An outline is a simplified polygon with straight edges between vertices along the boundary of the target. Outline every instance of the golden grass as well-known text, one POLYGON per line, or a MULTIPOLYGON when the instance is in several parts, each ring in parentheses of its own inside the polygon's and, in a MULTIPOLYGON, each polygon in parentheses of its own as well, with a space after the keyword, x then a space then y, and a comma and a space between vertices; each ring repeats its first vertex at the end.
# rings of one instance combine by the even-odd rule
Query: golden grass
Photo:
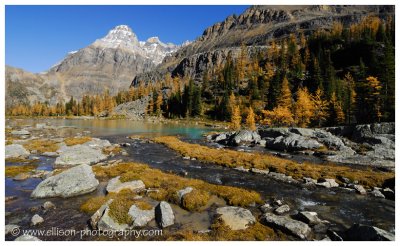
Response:
POLYGON ((121 181, 124 182, 140 179, 144 182, 147 188, 153 188, 158 189, 158 192, 150 192, 149 197, 158 200, 167 200, 179 204, 177 200, 177 191, 189 186, 190 186, 198 190, 202 197, 198 200, 194 198, 187 204, 195 208, 204 203, 206 197, 205 192, 218 196, 226 200, 228 204, 239 206, 247 206, 254 203, 262 203, 261 195, 257 192, 235 187, 210 184, 201 180, 185 178, 172 174, 163 172, 159 170, 151 168, 144 164, 134 163, 130 163, 121 163, 114 166, 106 167, 94 166, 93 170, 98 178, 103 179, 119 176, 121 181))
POLYGON ((265 241, 265 240, 269 241, 274 240, 281 239, 280 235, 274 232, 274 230, 269 227, 265 226, 258 222, 257 221, 254 225, 250 225, 247 229, 233 231, 218 218, 215 223, 211 227, 211 231, 208 233, 197 233, 191 230, 185 230, 179 231, 167 236, 166 240, 170 241, 174 240, 175 241, 265 241))
POLYGON ((48 140, 39 139, 35 140, 31 140, 23 145, 27 150, 31 151, 35 150, 40 153, 49 152, 56 152, 59 148, 59 147, 58 143, 52 140, 48 140))
POLYGON ((197 211, 199 210, 207 204, 210 198, 210 196, 209 192, 195 189, 191 192, 185 195, 184 196, 182 200, 182 206, 186 209, 190 211, 197 211))
POLYGON ((241 166, 248 168, 268 169, 272 171, 289 175, 296 179, 301 179, 304 177, 310 177, 314 179, 325 178, 336 178, 340 176, 348 178, 353 181, 356 180, 361 184, 367 187, 381 187, 385 180, 394 177, 394 172, 390 172, 376 171, 369 168, 363 170, 359 169, 355 169, 347 166, 341 166, 330 163, 325 164, 299 163, 267 154, 239 152, 232 150, 210 148, 202 145, 186 143, 181 141, 176 137, 170 136, 163 136, 152 139, 157 143, 163 144, 168 147, 178 152, 184 156, 189 156, 199 160, 232 168, 241 166))
POLYGON ((87 136, 83 136, 85 137, 74 137, 66 138, 64 141, 67 146, 77 145, 79 144, 83 144, 92 140, 92 138, 87 136))
POLYGON ((37 165, 31 164, 27 165, 23 165, 13 166, 6 166, 5 169, 5 176, 8 177, 14 177, 18 175, 18 174, 31 172, 37 168, 37 165))

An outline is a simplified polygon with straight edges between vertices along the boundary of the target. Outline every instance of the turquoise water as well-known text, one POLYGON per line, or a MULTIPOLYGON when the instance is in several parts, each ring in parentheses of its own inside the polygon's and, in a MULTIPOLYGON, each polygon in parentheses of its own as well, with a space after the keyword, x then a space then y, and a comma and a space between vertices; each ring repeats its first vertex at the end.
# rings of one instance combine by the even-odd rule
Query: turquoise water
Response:
POLYGON ((22 126, 28 125, 30 126, 34 126, 38 123, 46 123, 53 126, 63 126, 74 127, 89 131, 95 136, 102 137, 100 136, 121 135, 144 134, 153 136, 170 135, 181 135, 191 139, 200 139, 204 133, 216 130, 202 125, 197 125, 193 123, 155 123, 139 121, 135 121, 120 119, 112 120, 90 119, 87 120, 83 119, 20 119, 18 120, 12 120, 12 123, 22 126))

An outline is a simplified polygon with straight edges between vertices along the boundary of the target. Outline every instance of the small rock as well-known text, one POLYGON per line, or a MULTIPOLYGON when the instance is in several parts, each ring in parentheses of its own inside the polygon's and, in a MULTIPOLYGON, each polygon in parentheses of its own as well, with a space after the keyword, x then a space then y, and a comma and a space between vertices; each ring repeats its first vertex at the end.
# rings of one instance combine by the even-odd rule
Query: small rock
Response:
POLYGON ((89 222, 92 229, 98 229, 98 223, 103 215, 106 209, 110 205, 113 200, 114 199, 110 199, 97 210, 91 217, 89 222))
POLYGON ((129 189, 134 192, 138 192, 144 190, 145 188, 145 184, 140 180, 136 180, 122 183, 120 180, 120 176, 110 179, 107 185, 106 189, 108 193, 112 192, 117 193, 122 190, 125 189, 129 189))
POLYGON ((237 167, 233 168, 233 169, 243 172, 249 172, 249 169, 244 168, 243 166, 241 166, 237 167))
POLYGON ((63 147, 60 156, 56 160, 54 164, 56 166, 64 166, 79 165, 84 164, 91 165, 107 159, 107 156, 103 154, 101 149, 99 149, 85 145, 72 145, 74 146, 63 147))
POLYGON ((186 194, 187 194, 193 191, 193 188, 191 187, 187 187, 181 190, 177 191, 178 198, 181 203, 183 198, 186 194))
POLYGON ((297 214, 298 219, 310 225, 315 225, 321 222, 322 221, 318 218, 318 214, 315 212, 302 211, 297 214))
POLYGON ((25 235, 22 235, 16 238, 14 241, 43 241, 38 238, 34 236, 23 234, 25 235))
POLYGON ((264 213, 265 213, 271 210, 272 208, 270 204, 266 203, 260 207, 260 210, 264 213))
POLYGON ((155 210, 154 208, 150 210, 143 210, 139 208, 135 205, 132 205, 130 208, 128 213, 130 217, 131 217, 133 222, 132 226, 135 227, 141 227, 145 226, 149 222, 155 218, 155 210))
POLYGON ((323 179, 319 179, 317 184, 316 185, 328 188, 337 187, 339 187, 339 185, 340 184, 336 183, 335 179, 329 179, 321 178, 323 179))
POLYGON ((6 195, 5 200, 6 203, 17 199, 17 197, 15 196, 7 196, 6 195))
POLYGON ((35 214, 31 219, 31 223, 34 227, 36 225, 44 222, 44 219, 40 216, 37 214, 35 214))
POLYGON ((184 156, 183 159, 186 160, 190 160, 191 159, 190 156, 184 156))
POLYGON ((279 215, 281 215, 285 213, 290 211, 290 207, 286 204, 284 205, 283 205, 275 209, 274 212, 279 215))
POLYGON ((374 197, 384 198, 385 198, 385 197, 380 190, 376 187, 373 187, 375 188, 371 191, 371 195, 376 196, 374 197))
POLYGON ((21 173, 17 175, 13 178, 13 180, 18 181, 22 181, 27 179, 31 177, 32 176, 28 173, 21 173))
POLYGON ((301 239, 308 239, 311 233, 312 232, 310 227, 306 224, 300 221, 294 220, 288 217, 284 216, 278 216, 271 213, 266 213, 261 217, 261 222, 265 224, 281 230, 286 231, 300 238, 301 239))
POLYGON ((42 206, 43 209, 48 210, 52 209, 56 209, 56 206, 50 201, 46 201, 42 206))
POLYGON ((282 206, 283 205, 283 201, 278 199, 274 199, 273 204, 277 206, 282 206))
POLYGON ((231 230, 241 230, 245 229, 250 225, 255 223, 256 221, 255 217, 252 214, 249 210, 243 208, 230 206, 225 207, 217 208, 216 213, 220 215, 220 217, 225 224, 231 228, 231 230))
POLYGON ((155 217, 157 222, 160 227, 164 228, 170 226, 174 224, 175 217, 172 209, 169 203, 165 202, 166 201, 161 201, 155 208, 155 217))
POLYGON ((15 230, 16 232, 20 227, 20 226, 12 224, 7 224, 9 225, 5 225, 5 234, 6 236, 10 234, 15 230))
POLYGON ((367 193, 363 186, 361 185, 354 185, 354 188, 359 194, 364 195, 367 193))
POLYGON ((132 145, 129 143, 123 143, 119 145, 122 147, 129 147, 132 145))
POLYGON ((252 173, 256 173, 266 175, 268 175, 269 171, 270 170, 264 170, 255 168, 251 168, 250 170, 252 173))

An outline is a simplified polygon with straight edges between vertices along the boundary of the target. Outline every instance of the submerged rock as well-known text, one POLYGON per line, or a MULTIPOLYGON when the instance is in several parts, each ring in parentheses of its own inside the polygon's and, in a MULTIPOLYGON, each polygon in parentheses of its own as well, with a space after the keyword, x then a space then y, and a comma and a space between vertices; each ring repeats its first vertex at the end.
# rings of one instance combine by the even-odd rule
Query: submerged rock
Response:
POLYGON ((142 227, 148 224, 148 222, 149 222, 155 218, 155 210, 154 208, 150 210, 143 210, 139 208, 135 205, 132 205, 130 208, 128 213, 130 217, 131 217, 133 222, 132 226, 135 227, 142 227))
POLYGON ((47 210, 54 209, 57 207, 50 201, 47 201, 42 205, 43 209, 47 210))
POLYGON ((271 213, 266 213, 261 217, 261 222, 273 227, 290 233, 300 238, 301 239, 309 239, 310 236, 312 231, 310 227, 306 224, 300 221, 294 220, 288 217, 284 216, 278 216, 271 213))
POLYGON ((170 204, 164 201, 161 201, 155 208, 155 217, 156 221, 160 227, 164 228, 170 226, 174 224, 175 217, 171 206, 170 205, 170 204))
POLYGON ((249 210, 243 208, 231 206, 217 208, 216 213, 219 215, 223 222, 233 230, 241 230, 245 229, 250 225, 255 223, 256 221, 255 217, 252 214, 249 210))
POLYGON ((137 180, 126 182, 121 182, 120 180, 120 176, 118 176, 108 181, 106 189, 108 193, 112 192, 117 193, 122 190, 124 189, 128 189, 134 192, 138 192, 145 189, 145 185, 142 180, 137 180))
POLYGON ((12 144, 10 145, 6 145, 5 148, 5 159, 12 158, 25 158, 29 156, 30 152, 23 147, 22 145, 18 144, 12 144))
POLYGON ((76 166, 56 175, 50 177, 41 182, 35 189, 30 196, 34 198, 57 197, 71 197, 89 193, 95 190, 99 184, 99 181, 96 179, 91 167, 84 164, 85 165, 76 166))
POLYGON ((363 225, 359 224, 354 224, 353 226, 346 231, 346 238, 347 240, 356 241, 393 241, 395 240, 395 236, 393 234, 386 231, 382 229, 372 226, 363 225))
POLYGON ((97 163, 106 159, 107 159, 107 156, 103 154, 101 149, 97 149, 89 147, 85 145, 73 145, 75 146, 68 147, 64 147, 60 155, 56 160, 55 162, 55 166, 62 166, 79 165, 84 164, 89 165, 97 163))

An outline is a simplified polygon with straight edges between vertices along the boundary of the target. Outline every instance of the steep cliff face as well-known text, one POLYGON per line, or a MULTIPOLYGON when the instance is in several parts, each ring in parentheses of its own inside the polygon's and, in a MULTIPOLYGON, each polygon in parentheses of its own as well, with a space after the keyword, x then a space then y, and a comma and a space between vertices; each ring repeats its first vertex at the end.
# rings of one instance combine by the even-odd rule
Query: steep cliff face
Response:
POLYGON ((223 21, 215 24, 205 29, 202 35, 190 44, 180 49, 170 57, 166 57, 162 63, 157 66, 153 71, 136 76, 132 82, 131 86, 135 86, 141 81, 145 81, 149 78, 155 78, 160 79, 158 75, 169 72, 173 75, 187 75, 199 81, 204 70, 215 65, 219 65, 224 59, 229 51, 232 51, 232 55, 238 54, 237 50, 242 43, 248 46, 257 46, 258 48, 265 49, 272 38, 277 39, 285 37, 294 32, 301 31, 307 35, 317 29, 331 27, 334 21, 339 21, 346 25, 357 22, 366 15, 373 14, 383 15, 395 12, 393 6, 319 6, 315 5, 311 6, 253 6, 249 8, 242 14, 238 16, 233 15, 228 17, 223 21))
POLYGON ((79 100, 83 94, 96 94, 109 90, 111 94, 115 94, 120 90, 126 90, 129 86, 133 77, 139 73, 149 71, 153 69, 167 56, 178 49, 180 47, 171 43, 167 44, 162 42, 156 37, 149 38, 147 41, 139 41, 134 32, 127 25, 121 25, 110 30, 106 36, 97 40, 90 45, 77 51, 70 52, 62 61, 55 65, 46 72, 39 74, 33 74, 22 70, 9 67, 6 68, 6 73, 7 95, 10 101, 7 105, 12 105, 18 102, 25 102, 44 101, 55 102, 61 99, 68 100, 72 95, 79 100))

